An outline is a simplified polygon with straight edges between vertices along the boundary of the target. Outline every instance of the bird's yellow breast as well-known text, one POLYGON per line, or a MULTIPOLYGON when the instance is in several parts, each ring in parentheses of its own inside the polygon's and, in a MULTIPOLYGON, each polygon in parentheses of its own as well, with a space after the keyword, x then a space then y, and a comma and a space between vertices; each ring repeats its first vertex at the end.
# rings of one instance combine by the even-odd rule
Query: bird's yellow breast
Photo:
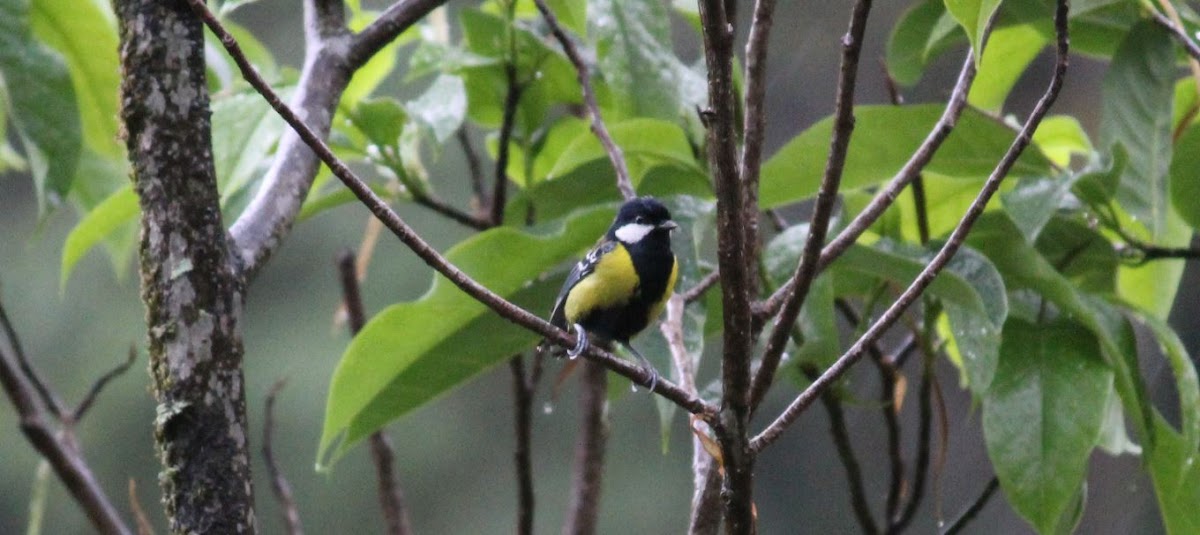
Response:
POLYGON ((594 310, 615 307, 627 303, 633 296, 638 283, 638 278, 631 258, 626 248, 619 243, 612 251, 602 256, 597 263, 592 274, 582 279, 570 290, 565 303, 565 316, 570 323, 578 322, 588 313, 594 310))

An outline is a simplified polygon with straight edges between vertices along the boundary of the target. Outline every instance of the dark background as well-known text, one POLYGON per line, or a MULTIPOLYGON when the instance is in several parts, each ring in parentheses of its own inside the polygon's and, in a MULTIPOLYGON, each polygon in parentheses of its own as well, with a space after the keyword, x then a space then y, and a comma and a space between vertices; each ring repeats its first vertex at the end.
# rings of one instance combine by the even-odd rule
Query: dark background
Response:
MULTIPOLYGON (((375 495, 374 471, 364 447, 354 450, 327 475, 313 470, 329 378, 348 337, 330 321, 339 298, 333 261, 338 250, 358 244, 368 212, 350 204, 299 225, 250 289, 245 317, 246 373, 259 520, 265 534, 283 531, 259 455, 264 395, 277 378, 290 379, 276 406, 275 452, 293 486, 304 527, 311 533, 380 532, 382 525, 375 495)), ((58 287, 60 247, 77 218, 70 209, 59 211, 40 224, 28 175, 0 175, 0 293, 35 365, 66 400, 79 400, 94 379, 123 359, 131 343, 143 344, 145 335, 135 269, 115 274, 106 256, 95 251, 82 262, 62 294, 58 287)), ((388 427, 417 533, 505 533, 516 524, 510 372, 503 365, 388 427)), ((644 392, 611 401, 612 428, 600 531, 604 533, 677 533, 685 530, 691 494, 690 439, 683 416, 676 417, 668 454, 662 454, 655 406, 644 392)), ((824 411, 814 407, 759 459, 755 500, 763 533, 855 533, 843 471, 831 443, 824 411)), ((840 36, 845 30, 850 1, 779 2, 769 64, 767 154, 832 110, 840 36)), ((128 512, 127 484, 135 479, 141 504, 162 531, 151 424, 155 413, 144 352, 132 371, 114 382, 79 428, 79 437, 99 480, 122 509, 128 512)), ((984 487, 992 472, 981 440, 980 417, 956 383, 957 372, 944 362, 938 366, 949 409, 947 458, 938 496, 931 487, 910 532, 935 532, 938 504, 944 518, 953 519, 984 487)), ((1087 511, 1081 533, 1161 533, 1153 492, 1135 457, 1113 458, 1097 452, 1090 467, 1087 511)), ((543 381, 534 405, 553 404, 552 413, 534 415, 534 452, 538 533, 557 532, 567 503, 575 422, 573 384, 553 403, 543 381)), ((867 482, 867 495, 877 515, 882 508, 888 467, 879 412, 871 400, 877 387, 874 371, 862 366, 851 374, 851 388, 859 397, 846 403, 848 424, 867 482)), ((4 403, 0 417, 0 533, 23 533, 38 456, 19 433, 14 412, 4 403)), ((431 271, 397 241, 384 238, 379 245, 365 290, 368 312, 423 294, 431 279, 431 271)), ((253 29, 285 65, 300 66, 301 8, 296 0, 264 0, 241 9, 234 18, 253 29)), ((861 104, 887 101, 879 59, 893 24, 908 2, 876 2, 867 34, 857 96, 861 104)), ((1075 57, 1054 112, 1078 116, 1091 134, 1097 133, 1103 63, 1075 57)), ((43 533, 87 533, 91 528, 57 480, 51 480, 43 533)), ((1184 276, 1172 319, 1194 355, 1200 347, 1196 326, 1198 271, 1193 264, 1184 276)), ((917 87, 905 91, 909 102, 944 101, 960 61, 961 49, 939 60, 917 87)), ((398 206, 400 214, 442 250, 467 235, 467 231, 416 207, 398 206)), ((430 169, 434 184, 446 197, 461 200, 466 191, 465 166, 457 150, 449 147, 430 169)), ((1020 533, 1031 531, 998 495, 967 532, 1020 533)), ((1006 112, 1024 114, 1043 89, 1051 66, 1045 55, 1036 62, 1009 101, 1006 112)), ((1170 371, 1162 362, 1150 360, 1142 369, 1152 389, 1170 399, 1170 371)), ((903 411, 904 454, 910 469, 915 447, 915 394, 903 411)), ((774 390, 753 427, 758 429, 796 393, 785 383, 774 390)), ((686 61, 698 60, 697 38, 676 20, 677 48, 686 61)), ((378 92, 406 96, 424 88, 424 83, 402 89, 395 76, 378 92)), ((711 357, 702 371, 701 383, 716 377, 711 357)), ((741 1, 741 39, 752 4, 741 1)), ((547 375, 552 378, 561 364, 550 362, 547 375)), ((476 3, 454 1, 451 11, 476 3)))

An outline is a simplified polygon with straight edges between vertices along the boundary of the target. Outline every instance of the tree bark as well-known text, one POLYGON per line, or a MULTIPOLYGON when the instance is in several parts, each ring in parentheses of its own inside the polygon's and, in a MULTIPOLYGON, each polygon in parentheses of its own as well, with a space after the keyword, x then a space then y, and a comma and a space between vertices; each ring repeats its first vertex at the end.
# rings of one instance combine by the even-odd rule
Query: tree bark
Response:
POLYGON ((243 283, 233 262, 222 220, 211 152, 210 111, 203 50, 203 26, 183 0, 116 0, 115 7, 120 24, 122 74, 121 113, 141 211, 140 270, 143 302, 146 306, 151 375, 158 407, 154 435, 163 470, 159 477, 170 530, 174 533, 252 533, 256 531, 247 439, 247 427, 242 369, 243 345, 240 322, 243 308, 243 283))

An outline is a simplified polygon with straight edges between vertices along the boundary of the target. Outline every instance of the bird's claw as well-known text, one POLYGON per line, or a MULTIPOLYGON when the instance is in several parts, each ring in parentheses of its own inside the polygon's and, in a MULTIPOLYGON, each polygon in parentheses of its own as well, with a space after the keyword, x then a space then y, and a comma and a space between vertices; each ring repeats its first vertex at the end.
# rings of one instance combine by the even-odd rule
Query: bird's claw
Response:
POLYGON ((589 343, 586 332, 579 323, 573 324, 573 328, 577 336, 577 341, 575 346, 571 349, 567 351, 567 355, 570 359, 574 359, 587 350, 589 343))

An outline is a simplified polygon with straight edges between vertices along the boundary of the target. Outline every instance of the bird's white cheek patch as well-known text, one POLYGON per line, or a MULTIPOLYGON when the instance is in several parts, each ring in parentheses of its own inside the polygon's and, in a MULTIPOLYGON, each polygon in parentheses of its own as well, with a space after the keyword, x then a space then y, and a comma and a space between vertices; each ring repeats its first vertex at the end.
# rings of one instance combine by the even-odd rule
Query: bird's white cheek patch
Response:
POLYGON ((629 223, 622 226, 616 230, 615 235, 621 242, 628 243, 637 243, 653 230, 654 226, 647 224, 633 223, 629 223))

